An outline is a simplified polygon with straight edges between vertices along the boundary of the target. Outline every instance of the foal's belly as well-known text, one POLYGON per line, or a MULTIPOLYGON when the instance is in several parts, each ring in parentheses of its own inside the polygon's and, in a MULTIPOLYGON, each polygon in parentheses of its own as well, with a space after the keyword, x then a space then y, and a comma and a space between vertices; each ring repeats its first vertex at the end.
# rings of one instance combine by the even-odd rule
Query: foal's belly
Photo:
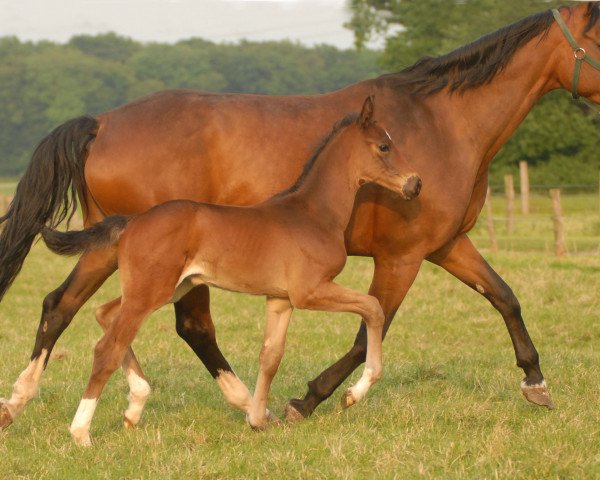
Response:
POLYGON ((181 276, 172 297, 171 302, 176 302, 196 286, 204 284, 211 287, 216 287, 225 290, 255 295, 262 295, 283 298, 288 298, 288 292, 285 283, 281 282, 273 282, 270 277, 269 273, 261 275, 260 272, 254 272, 254 276, 248 276, 231 272, 221 272, 217 275, 213 268, 210 265, 198 263, 186 269, 181 276))

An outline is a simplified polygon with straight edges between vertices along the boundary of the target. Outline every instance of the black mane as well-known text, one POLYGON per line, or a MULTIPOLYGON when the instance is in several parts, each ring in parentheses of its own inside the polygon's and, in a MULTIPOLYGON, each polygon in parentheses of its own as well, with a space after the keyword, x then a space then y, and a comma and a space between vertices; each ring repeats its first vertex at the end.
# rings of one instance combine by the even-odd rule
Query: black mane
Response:
MULTIPOLYGON (((411 66, 397 73, 385 75, 380 78, 398 87, 412 86, 412 93, 428 95, 435 93, 449 86, 451 92, 472 89, 490 82, 506 66, 517 51, 535 37, 546 33, 554 20, 552 14, 550 10, 532 15, 484 36, 473 42, 440 57, 424 57, 411 66)), ((589 5, 588 11, 598 17, 598 6, 589 5)))
POLYGON ((356 121, 358 115, 356 112, 348 115, 336 123, 330 132, 324 136, 318 145, 315 149, 313 154, 310 159, 306 162, 300 175, 291 187, 275 195, 275 197, 285 196, 298 190, 305 180, 316 161, 328 143, 344 128, 356 121))
POLYGON ((587 15, 590 17, 585 29, 585 32, 589 31, 596 23, 600 17, 600 5, 596 2, 588 4, 587 15))

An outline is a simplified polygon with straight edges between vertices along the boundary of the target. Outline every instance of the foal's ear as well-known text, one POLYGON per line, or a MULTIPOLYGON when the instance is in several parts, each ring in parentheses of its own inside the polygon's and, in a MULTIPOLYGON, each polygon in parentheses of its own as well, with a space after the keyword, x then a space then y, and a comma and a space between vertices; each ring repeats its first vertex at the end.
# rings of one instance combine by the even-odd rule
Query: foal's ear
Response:
POLYGON ((357 122, 361 127, 365 128, 371 124, 373 116, 374 108, 374 95, 370 95, 366 98, 362 107, 361 112, 357 121, 357 122))

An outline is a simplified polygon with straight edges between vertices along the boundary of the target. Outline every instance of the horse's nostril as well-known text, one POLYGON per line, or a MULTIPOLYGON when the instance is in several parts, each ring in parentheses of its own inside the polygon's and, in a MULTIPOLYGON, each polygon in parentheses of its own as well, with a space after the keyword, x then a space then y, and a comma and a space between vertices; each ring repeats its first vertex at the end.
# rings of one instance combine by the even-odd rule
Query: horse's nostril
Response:
POLYGON ((418 196, 420 192, 422 186, 422 182, 419 176, 413 175, 407 179, 405 184, 403 188, 403 193, 406 198, 410 200, 418 196))

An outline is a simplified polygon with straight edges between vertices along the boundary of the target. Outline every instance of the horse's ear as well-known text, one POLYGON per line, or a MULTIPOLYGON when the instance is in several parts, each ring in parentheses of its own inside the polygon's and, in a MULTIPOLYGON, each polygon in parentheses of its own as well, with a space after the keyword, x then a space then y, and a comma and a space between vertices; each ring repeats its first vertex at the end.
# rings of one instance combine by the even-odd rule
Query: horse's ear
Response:
POLYGON ((371 124, 373 120, 374 104, 374 95, 370 95, 366 98, 362 107, 361 112, 357 121, 357 122, 361 127, 365 128, 371 124))

